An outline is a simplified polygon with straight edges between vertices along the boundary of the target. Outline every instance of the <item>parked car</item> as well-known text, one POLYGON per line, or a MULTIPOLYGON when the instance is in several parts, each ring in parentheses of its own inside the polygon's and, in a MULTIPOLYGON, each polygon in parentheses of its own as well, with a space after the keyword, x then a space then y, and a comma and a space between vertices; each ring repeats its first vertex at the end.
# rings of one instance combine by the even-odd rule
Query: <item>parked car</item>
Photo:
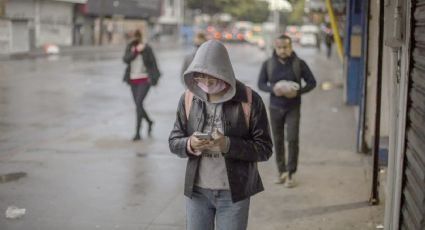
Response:
POLYGON ((300 28, 298 26, 290 25, 288 26, 287 26, 285 30, 285 34, 290 37, 293 43, 298 43, 300 40, 301 35, 300 30, 300 28))
POLYGON ((316 46, 319 41, 318 37, 319 35, 319 27, 315 25, 303 25, 302 27, 301 25, 300 31, 301 35, 299 43, 303 46, 316 46))

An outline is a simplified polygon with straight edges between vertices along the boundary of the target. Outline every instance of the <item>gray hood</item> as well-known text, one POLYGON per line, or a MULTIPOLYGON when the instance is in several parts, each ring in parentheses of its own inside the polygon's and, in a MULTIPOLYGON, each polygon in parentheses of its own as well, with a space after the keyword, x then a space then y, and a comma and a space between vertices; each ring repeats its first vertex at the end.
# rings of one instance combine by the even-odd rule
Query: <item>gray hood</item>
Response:
POLYGON ((236 92, 236 81, 233 69, 226 49, 222 43, 214 40, 210 40, 203 43, 198 49, 196 53, 192 62, 184 73, 184 82, 187 88, 196 96, 202 100, 207 102, 207 95, 202 89, 198 87, 193 77, 195 72, 204 73, 224 81, 230 85, 230 89, 223 95, 222 99, 215 103, 221 103, 229 100, 233 98, 236 92))

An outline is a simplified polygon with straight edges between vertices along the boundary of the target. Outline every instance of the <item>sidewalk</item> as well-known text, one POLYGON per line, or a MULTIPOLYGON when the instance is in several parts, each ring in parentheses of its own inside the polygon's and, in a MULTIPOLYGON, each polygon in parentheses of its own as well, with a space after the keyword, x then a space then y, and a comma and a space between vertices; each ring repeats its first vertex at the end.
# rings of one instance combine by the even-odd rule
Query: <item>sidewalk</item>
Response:
POLYGON ((342 65, 335 53, 331 59, 326 59, 323 50, 318 55, 316 50, 309 50, 309 53, 299 53, 299 56, 306 60, 316 77, 318 84, 316 89, 303 97, 301 125, 299 171, 296 175, 298 186, 290 190, 280 185, 272 184, 276 177, 276 169, 274 155, 272 159, 264 164, 260 164, 260 168, 265 185, 266 192, 260 194, 253 199, 251 216, 249 229, 276 230, 309 230, 313 229, 332 230, 359 230, 374 229, 383 222, 383 202, 378 206, 369 206, 368 202, 371 185, 371 156, 357 153, 355 151, 355 135, 356 125, 353 108, 343 104, 342 71, 342 65))
MULTIPOLYGON (((92 53, 117 52, 124 52, 126 44, 108 44, 104 45, 97 45, 75 46, 59 46, 60 52, 57 54, 46 54, 42 48, 37 48, 29 51, 29 52, 9 54, 0 54, 0 61, 4 60, 32 58, 43 57, 58 55, 62 56, 71 55, 92 53)), ((180 45, 177 43, 161 42, 161 43, 152 41, 148 43, 155 49, 166 49, 178 47, 180 45)))
MULTIPOLYGON (((155 120, 155 129, 152 137, 144 136, 144 140, 136 143, 131 141, 134 128, 134 108, 129 88, 121 80, 124 65, 121 60, 123 47, 104 49, 106 58, 92 61, 92 55, 75 54, 73 58, 61 58, 57 61, 21 60, 0 63, 2 70, 1 84, 3 96, 0 125, 0 155, 0 175, 15 172, 25 172, 26 176, 18 180, 0 184, 0 230, 47 230, 104 229, 185 230, 185 210, 183 189, 186 160, 169 153, 168 136, 175 119, 176 106, 183 89, 179 76, 184 49, 168 49, 164 45, 156 54, 163 73, 159 87, 154 87, 144 103, 155 120), (5 210, 12 205, 26 209, 27 213, 21 219, 5 219, 5 210)), ((319 54, 315 49, 295 47, 297 54, 306 61, 318 80, 318 88, 303 97, 301 125, 299 169, 296 178, 299 186, 290 189, 274 184, 277 175, 274 154, 269 161, 257 164, 266 190, 252 197, 248 230, 372 230, 383 221, 383 202, 378 206, 368 206, 368 202, 371 185, 371 156, 355 153, 355 140, 356 124, 353 108, 343 104, 342 65, 335 54, 330 60, 325 58, 324 49, 319 54)), ((255 47, 243 44, 227 45, 237 77, 256 90, 257 74, 265 56, 255 47)), ((95 52, 96 47, 82 48, 81 52, 95 52)), ((261 93, 266 105, 269 95, 261 93)))

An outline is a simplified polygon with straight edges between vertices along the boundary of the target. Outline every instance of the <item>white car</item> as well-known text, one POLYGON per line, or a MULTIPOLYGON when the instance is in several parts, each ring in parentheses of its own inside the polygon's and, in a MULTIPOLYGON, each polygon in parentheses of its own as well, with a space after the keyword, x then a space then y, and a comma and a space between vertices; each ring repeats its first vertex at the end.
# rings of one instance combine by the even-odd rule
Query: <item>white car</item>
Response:
POLYGON ((316 46, 318 41, 317 40, 316 34, 310 33, 303 33, 301 36, 300 41, 300 45, 305 46, 316 46))
POLYGON ((319 33, 319 29, 318 26, 314 25, 303 25, 300 30, 301 34, 300 41, 300 45, 305 46, 316 46, 318 41, 317 37, 319 33))

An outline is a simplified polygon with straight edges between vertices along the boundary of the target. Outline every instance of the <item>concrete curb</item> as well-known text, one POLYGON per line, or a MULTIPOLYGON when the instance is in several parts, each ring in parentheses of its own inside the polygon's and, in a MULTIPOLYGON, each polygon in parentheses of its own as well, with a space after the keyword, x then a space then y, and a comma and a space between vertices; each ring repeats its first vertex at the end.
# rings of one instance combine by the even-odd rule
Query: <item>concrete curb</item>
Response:
MULTIPOLYGON (((60 47, 60 52, 56 55, 62 56, 93 53, 124 52, 126 44, 120 44, 116 45, 92 46, 68 46, 60 47)), ((14 60, 19 59, 27 59, 53 56, 56 54, 46 54, 41 47, 36 49, 28 52, 20 53, 8 54, 10 55, 4 54, 0 54, 0 61, 14 60)), ((149 44, 155 49, 165 49, 176 48, 183 45, 177 43, 165 42, 150 42, 149 44)))

